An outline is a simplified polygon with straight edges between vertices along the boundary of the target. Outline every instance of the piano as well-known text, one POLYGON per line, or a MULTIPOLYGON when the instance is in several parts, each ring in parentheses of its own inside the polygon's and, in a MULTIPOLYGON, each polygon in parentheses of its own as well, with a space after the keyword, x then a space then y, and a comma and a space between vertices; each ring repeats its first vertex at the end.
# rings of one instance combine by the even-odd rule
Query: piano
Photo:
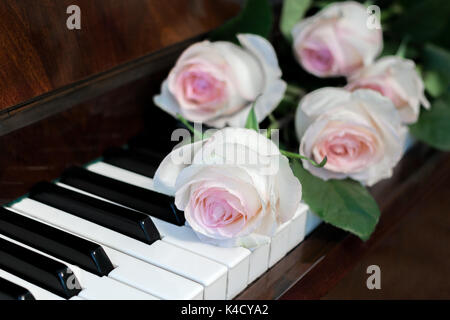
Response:
POLYGON ((156 1, 146 0, 110 1, 68 0, 27 2, 7 0, 0 3, 0 42, 3 46, 0 55, 0 200, 0 299, 26 300, 165 299, 314 299, 324 297, 355 267, 365 254, 386 238, 410 213, 410 208, 423 199, 424 184, 428 186, 427 195, 444 186, 450 175, 450 157, 419 144, 412 148, 396 170, 394 177, 377 185, 372 191, 379 202, 383 213, 380 224, 371 239, 365 242, 323 223, 302 203, 292 219, 280 227, 267 244, 255 250, 240 248, 220 248, 200 242, 184 220, 183 214, 174 207, 172 198, 154 191, 152 178, 160 161, 171 150, 170 135, 177 122, 152 104, 152 97, 180 53, 190 44, 205 38, 209 32, 237 14, 239 7, 235 1, 179 0, 156 1), (66 29, 66 8, 73 3, 81 7, 81 29, 66 29))

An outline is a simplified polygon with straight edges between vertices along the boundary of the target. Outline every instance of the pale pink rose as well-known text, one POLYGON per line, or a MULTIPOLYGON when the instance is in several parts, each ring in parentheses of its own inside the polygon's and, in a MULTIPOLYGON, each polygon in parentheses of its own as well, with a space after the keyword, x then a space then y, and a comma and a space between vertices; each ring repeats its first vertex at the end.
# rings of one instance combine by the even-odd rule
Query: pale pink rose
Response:
POLYGON ((424 94, 424 85, 422 80, 417 72, 413 61, 394 56, 388 56, 380 59, 372 65, 360 70, 348 78, 349 83, 346 88, 350 90, 354 90, 363 88, 370 89, 377 91, 391 100, 399 111, 402 122, 410 124, 416 122, 418 118, 421 104, 426 108, 431 107, 424 94))
POLYGON ((319 77, 345 76, 350 74, 356 70, 373 62, 382 50, 383 42, 381 29, 369 29, 366 24, 368 17, 365 6, 356 2, 349 1, 347 2, 332 3, 313 16, 304 19, 295 26, 292 31, 294 42, 294 52, 301 65, 309 72, 319 77))
POLYGON ((300 154, 320 162, 326 155, 328 160, 324 168, 313 167, 308 161, 303 161, 304 167, 314 175, 326 180, 351 178, 360 182, 365 185, 371 186, 382 179, 391 177, 393 169, 402 156, 407 130, 402 124, 398 113, 392 102, 377 92, 370 90, 362 89, 352 92, 339 88, 323 88, 310 93, 303 98, 298 107, 296 117, 296 129, 300 142, 300 154))
POLYGON ((243 127, 254 100, 258 97, 255 106, 255 111, 258 121, 262 121, 279 103, 283 97, 287 85, 281 78, 281 72, 274 49, 268 41, 260 36, 249 34, 241 34, 237 36, 242 47, 229 42, 220 41, 216 42, 205 41, 192 45, 184 51, 169 74, 168 78, 163 82, 160 94, 154 97, 154 103, 161 108, 174 116, 180 114, 185 118, 194 122, 202 122, 214 127, 220 128, 229 125, 235 127, 243 127))
POLYGON ((189 224, 201 239, 220 246, 237 246, 249 241, 244 238, 256 235, 271 235, 280 224, 290 219, 299 206, 302 191, 300 182, 293 174, 286 157, 282 155, 275 143, 253 130, 238 128, 226 128, 218 131, 209 138, 195 143, 183 146, 175 150, 165 158, 155 174, 154 183, 156 190, 171 195, 175 195, 175 204, 180 210, 184 210, 185 217, 189 224))

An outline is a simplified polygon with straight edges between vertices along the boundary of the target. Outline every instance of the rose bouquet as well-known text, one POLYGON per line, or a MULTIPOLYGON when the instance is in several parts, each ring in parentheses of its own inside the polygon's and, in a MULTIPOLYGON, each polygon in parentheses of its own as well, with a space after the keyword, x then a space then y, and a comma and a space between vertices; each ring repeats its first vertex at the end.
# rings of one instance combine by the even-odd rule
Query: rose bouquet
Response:
POLYGON ((423 34, 428 22, 410 27, 411 18, 442 4, 442 10, 450 11, 447 2, 436 0, 429 6, 422 2, 410 4, 402 0, 367 4, 349 1, 284 0, 277 29, 273 27, 273 9, 266 0, 248 0, 239 15, 212 33, 208 39, 190 46, 181 55, 154 98, 155 105, 177 118, 194 134, 164 159, 155 175, 155 189, 175 196, 175 205, 185 213, 186 220, 201 239, 222 246, 253 246, 259 243, 259 235, 271 235, 279 225, 291 218, 302 200, 306 202, 313 213, 326 222, 350 232, 365 240, 369 238, 379 220, 380 212, 376 203, 366 188, 390 177, 411 140, 420 140, 442 150, 450 150, 450 104, 449 86, 450 54, 445 48, 448 42, 442 29, 423 34))

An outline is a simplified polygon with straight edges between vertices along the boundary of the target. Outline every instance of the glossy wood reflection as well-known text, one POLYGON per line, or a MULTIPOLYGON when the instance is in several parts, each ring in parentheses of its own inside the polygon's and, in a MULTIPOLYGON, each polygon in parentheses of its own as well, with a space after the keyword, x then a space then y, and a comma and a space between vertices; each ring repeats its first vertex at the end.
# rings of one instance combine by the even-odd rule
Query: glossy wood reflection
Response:
POLYGON ((235 3, 223 0, 166 0, 162 1, 146 0, 41 0, 37 1, 21 0, 1 0, 0 8, 0 112, 48 92, 77 82, 121 64, 143 56, 181 41, 212 30, 234 15, 239 10, 235 3), (74 4, 81 8, 81 30, 69 30, 66 26, 66 20, 69 16, 66 12, 67 7, 74 4))
POLYGON ((382 212, 380 222, 372 236, 366 243, 356 237, 335 228, 329 225, 323 224, 308 237, 297 247, 240 295, 237 299, 318 299, 326 295, 364 256, 368 251, 388 235, 411 214, 411 208, 419 204, 429 195, 450 181, 450 155, 434 152, 424 145, 419 144, 409 152, 396 168, 393 178, 378 184, 371 191, 379 204, 382 212))
POLYGON ((67 110, 25 127, 0 137, 0 148, 2 152, 0 159, 0 203, 3 204, 25 194, 32 185, 41 180, 51 180, 57 178, 65 168, 73 164, 81 165, 98 157, 109 147, 122 145, 133 135, 146 127, 157 135, 164 130, 173 130, 172 118, 151 103, 152 94, 156 93, 159 89, 159 85, 166 75, 167 69, 159 73, 150 75, 67 110), (160 119, 156 122, 152 121, 155 117, 160 119))
POLYGON ((367 252, 365 256, 357 264, 342 280, 322 298, 327 299, 450 299, 450 251, 448 245, 450 241, 450 184, 447 179, 446 183, 442 183, 439 188, 433 188, 433 193, 427 193, 422 200, 409 208, 410 214, 388 235, 367 252), (371 265, 376 265, 380 267, 380 289, 370 290, 366 287, 367 276, 367 267, 371 265))

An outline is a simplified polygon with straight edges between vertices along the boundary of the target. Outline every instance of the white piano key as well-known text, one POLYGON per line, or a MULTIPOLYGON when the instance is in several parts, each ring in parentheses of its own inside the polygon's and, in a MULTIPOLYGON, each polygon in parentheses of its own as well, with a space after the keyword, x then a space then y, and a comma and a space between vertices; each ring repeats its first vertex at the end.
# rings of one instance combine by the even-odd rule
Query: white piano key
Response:
POLYGON ((249 278, 249 284, 255 280, 282 258, 288 252, 303 241, 305 233, 306 216, 309 207, 303 203, 301 203, 298 208, 292 219, 281 226, 275 233, 272 238, 269 238, 268 243, 253 250, 252 251, 252 256, 255 261, 250 260, 250 265, 255 267, 250 269, 249 278), (266 264, 262 263, 267 260, 266 264))
MULTIPOLYGON (((111 261, 115 268, 108 276, 108 277, 124 283, 131 286, 139 289, 161 299, 188 300, 199 300, 203 299, 203 287, 197 283, 133 257, 116 250, 110 248, 102 244, 102 247, 111 261)), ((9 207, 8 209, 18 214, 26 215, 25 213, 9 207)), ((35 216, 29 216, 29 218, 38 220, 42 223, 52 225, 46 221, 37 219, 35 216)), ((75 233, 55 225, 52 226, 72 234, 75 233)), ((78 234, 76 235, 82 238, 89 239, 78 234)))
POLYGON ((192 229, 186 226, 177 226, 159 219, 151 217, 160 233, 163 237, 162 240, 210 259, 228 267, 227 295, 227 299, 232 299, 246 287, 248 282, 249 264, 249 257, 251 253, 249 250, 241 247, 229 248, 219 247, 203 242, 197 237, 192 229))
POLYGON ((108 276, 112 278, 125 283, 142 290, 156 295, 162 299, 185 300, 203 300, 203 287, 199 284, 170 272, 142 261, 118 251, 105 246, 103 246, 106 253, 116 267, 108 276))
POLYGON ((289 233, 288 248, 287 250, 288 252, 294 248, 300 243, 302 242, 305 236, 306 219, 307 217, 308 206, 302 203, 301 202, 298 208, 290 222, 289 227, 290 228, 289 233))
POLYGON ((308 209, 306 221, 305 232, 305 236, 307 236, 320 225, 323 221, 315 214, 309 209, 308 209))
MULTIPOLYGON (((181 227, 177 226, 153 217, 151 217, 161 235, 163 241, 167 242, 222 264, 228 268, 227 285, 227 299, 232 299, 247 286, 248 282, 249 256, 251 252, 244 248, 221 248, 201 242, 193 232, 191 228, 185 226, 181 227)), ((114 202, 62 183, 56 183, 60 186, 110 203, 114 202)), ((121 206, 123 205, 115 203, 117 205, 121 206)))
MULTIPOLYGON (((304 238, 307 235, 319 225, 321 221, 317 216, 310 212, 304 212, 309 209, 306 204, 301 203, 294 217, 289 221, 280 226, 272 237, 270 244, 269 255, 267 255, 267 246, 253 250, 250 257, 248 282, 250 283, 260 276, 267 270, 265 263, 261 263, 264 257, 268 257, 267 264, 269 269, 271 267, 281 259, 291 250, 301 242, 304 238)), ((145 188, 153 190, 153 179, 100 161, 92 164, 87 167, 88 170, 128 183, 145 188)))
POLYGON ((271 241, 270 237, 264 237, 267 238, 267 242, 257 247, 258 248, 251 249, 250 263, 249 274, 248 279, 249 277, 248 283, 250 284, 258 278, 267 271, 269 267, 269 263, 270 251, 271 241))
MULTIPOLYGON (((231 299, 244 289, 248 283, 250 251, 244 248, 218 248, 214 246, 206 244, 200 241, 191 230, 175 226, 155 218, 152 218, 154 222, 159 221, 157 227, 160 232, 164 233, 166 228, 169 236, 163 240, 203 256, 226 266, 228 270, 227 299, 231 299)), ((154 190, 153 185, 153 179, 100 161, 87 166, 88 170, 128 183, 147 189, 154 190)), ((259 264, 261 254, 259 254, 256 260, 259 264)), ((263 253, 262 249, 259 253, 263 253)), ((259 268, 259 265, 255 268, 259 268)))
MULTIPOLYGON (((249 273, 248 282, 253 281, 282 258, 289 250, 289 237, 290 230, 289 228, 290 222, 287 222, 279 228, 273 237, 274 238, 269 245, 265 245, 251 252, 249 267, 249 273)), ((141 187, 153 190, 153 180, 148 177, 99 161, 87 166, 88 170, 131 184, 141 187)), ((85 194, 88 193, 81 191, 85 194)))
POLYGON ((130 171, 117 167, 101 161, 90 164, 85 168, 93 172, 110 177, 111 178, 132 184, 144 188, 153 190, 153 179, 130 171))
POLYGON ((269 264, 269 268, 276 264, 280 259, 284 257, 287 252, 289 245, 289 236, 290 230, 289 226, 291 221, 287 221, 278 227, 271 239, 270 248, 269 264))
MULTIPOLYGON (((266 271, 268 270, 269 257, 270 253, 270 237, 259 235, 258 236, 267 238, 267 243, 262 245, 255 249, 250 249, 249 266, 248 279, 247 284, 251 283, 259 277, 266 271)), ((108 202, 113 203, 112 201, 73 187, 62 183, 57 183, 57 185, 89 196, 108 202)), ((164 241, 164 230, 160 229, 160 233, 164 241)), ((154 222, 156 218, 151 217, 154 222)), ((122 206, 121 204, 115 203, 117 205, 122 206)), ((186 227, 190 228, 186 223, 186 227)), ((123 181, 129 183, 129 181, 123 181)))
POLYGON ((33 216, 50 224, 60 226, 63 230, 71 231, 86 238, 130 255, 164 269, 201 284, 204 288, 204 299, 225 299, 226 293, 227 268, 215 262, 170 244, 161 241, 157 241, 151 245, 146 244, 111 230, 33 200, 26 198, 13 204, 11 207, 25 214, 33 216))
POLYGON ((158 298, 142 291, 120 282, 108 277, 99 277, 74 266, 72 267, 74 272, 80 280, 81 283, 85 283, 86 288, 79 293, 79 296, 88 300, 158 300, 158 298))
POLYGON ((34 296, 36 300, 65 300, 65 299, 34 284, 20 278, 15 275, 1 269, 0 270, 0 277, 5 279, 27 289, 34 296))
POLYGON ((156 300, 157 298, 150 295, 139 290, 107 277, 100 277, 55 257, 15 240, 0 234, 0 238, 21 246, 37 253, 68 266, 78 280, 82 290, 78 295, 82 298, 89 300, 156 300))

